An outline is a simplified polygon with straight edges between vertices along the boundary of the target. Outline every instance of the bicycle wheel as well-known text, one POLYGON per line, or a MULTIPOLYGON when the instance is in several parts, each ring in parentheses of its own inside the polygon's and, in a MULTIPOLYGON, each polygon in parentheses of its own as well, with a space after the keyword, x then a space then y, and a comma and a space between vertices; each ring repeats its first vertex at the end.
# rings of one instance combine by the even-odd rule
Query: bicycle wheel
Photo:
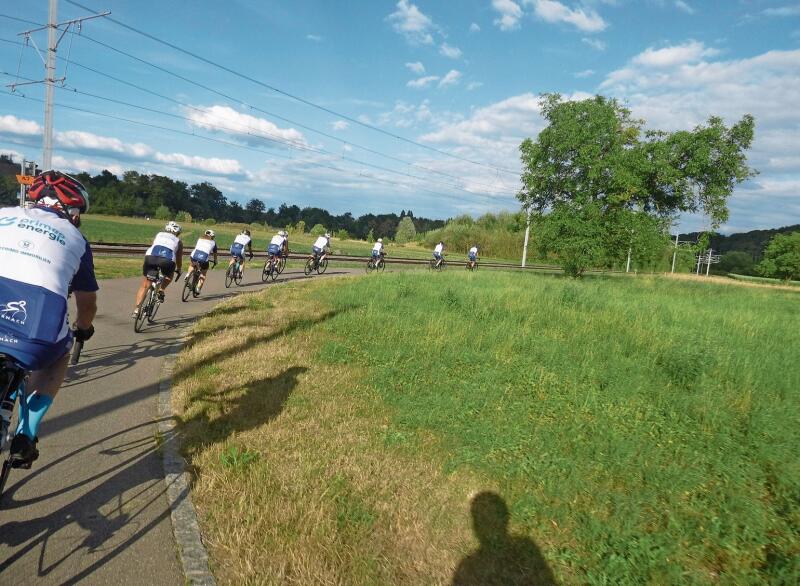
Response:
POLYGON ((271 280, 275 281, 280 273, 279 266, 280 268, 280 261, 275 261, 272 267, 270 274, 271 280))
POLYGON ((271 275, 271 264, 269 260, 267 260, 264 265, 261 276, 262 282, 266 283, 269 279, 271 275))
POLYGON ((152 285, 148 290, 145 297, 143 301, 139 306, 137 315, 134 321, 134 329, 136 333, 141 332, 144 322, 147 316, 148 311, 150 304, 150 298, 153 294, 153 290, 152 285))
POLYGON ((306 262, 304 268, 304 273, 306 276, 310 275, 315 268, 314 258, 309 258, 306 262))
POLYGON ((228 288, 230 287, 233 281, 234 275, 233 270, 234 272, 234 265, 230 265, 226 270, 225 279, 225 287, 228 288))
POLYGON ((241 285, 241 284, 243 277, 243 270, 242 266, 238 263, 236 263, 235 268, 236 268, 234 276, 234 281, 237 285, 241 285))
POLYGON ((12 468, 10 456, 4 459, 2 466, 2 471, 0 471, 0 503, 2 500, 4 491, 6 483, 10 474, 11 468, 12 468))
POLYGON ((369 273, 375 268, 373 259, 370 258, 367 262, 366 267, 366 272, 369 273))
POLYGON ((192 295, 196 299, 199 295, 199 290, 198 288, 201 274, 196 270, 193 274, 192 295))
POLYGON ((383 272, 385 269, 385 263, 384 259, 380 259, 377 264, 377 269, 379 272, 383 272))
POLYGON ((196 271, 185 281, 182 291, 181 298, 183 302, 186 302, 194 290, 194 286, 195 280, 194 275, 196 271))
POLYGON ((318 274, 323 274, 326 270, 328 266, 328 262, 327 258, 319 262, 316 269, 318 274))
POLYGON ((286 264, 287 260, 285 256, 282 256, 279 261, 277 267, 277 273, 280 274, 284 271, 286 264))
POLYGON ((161 303, 158 298, 156 290, 154 289, 151 294, 151 304, 149 308, 147 319, 149 324, 155 323, 155 318, 161 303))
POLYGON ((447 267, 447 262, 443 259, 440 265, 439 270, 445 270, 447 267))

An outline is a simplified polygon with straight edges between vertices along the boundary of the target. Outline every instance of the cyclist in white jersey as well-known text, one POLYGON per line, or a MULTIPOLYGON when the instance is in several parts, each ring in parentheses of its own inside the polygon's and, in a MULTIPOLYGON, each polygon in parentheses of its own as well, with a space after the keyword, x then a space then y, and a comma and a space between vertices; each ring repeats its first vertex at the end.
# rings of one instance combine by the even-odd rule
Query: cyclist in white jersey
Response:
POLYGON ((288 256, 288 234, 286 231, 282 230, 272 238, 268 246, 267 253, 272 257, 278 259, 282 256, 288 256))
POLYGON ((474 266, 477 262, 478 256, 478 246, 476 242, 469 250, 468 253, 468 258, 470 267, 474 266))
POLYGON ((143 266, 143 277, 138 290, 132 315, 133 319, 137 317, 139 308, 151 283, 148 277, 156 278, 160 269, 163 279, 158 293, 159 299, 162 303, 165 298, 165 290, 172 281, 177 269, 176 278, 180 276, 182 266, 183 244, 180 238, 181 228, 175 221, 169 221, 163 230, 156 235, 152 244, 146 251, 143 266))
POLYGON ((382 238, 378 238, 372 249, 372 256, 376 263, 385 256, 384 247, 382 238))
MULTIPOLYGON (((73 339, 80 341, 88 340, 95 332, 92 323, 97 311, 96 298, 97 285, 91 249, 78 229, 81 214, 88 209, 88 194, 78 181, 57 171, 47 171, 36 177, 27 195, 34 204, 31 208, 0 208, 0 353, 13 358, 20 367, 32 371, 26 385, 28 416, 18 426, 10 448, 12 467, 29 468, 38 455, 36 446, 38 427, 64 380, 73 339), (77 313, 72 332, 68 324, 67 299, 71 289, 77 305, 77 313)), ((0 397, 0 414, 7 424, 10 417, 11 397, 0 397)))
POLYGON ((312 246, 312 253, 319 263, 323 259, 325 255, 330 249, 330 233, 326 233, 323 235, 318 237, 312 246))
POLYGON ((192 263, 189 268, 186 275, 185 280, 189 280, 195 268, 196 263, 200 271, 199 281, 197 285, 197 293, 199 294, 203 287, 209 266, 209 258, 213 256, 212 264, 217 265, 217 255, 218 249, 216 244, 214 231, 209 229, 205 231, 204 235, 199 238, 190 256, 192 263))
POLYGON ((231 258, 229 264, 230 268, 238 258, 240 269, 240 274, 242 273, 245 265, 244 256, 245 252, 249 254, 249 259, 253 259, 252 246, 252 241, 249 230, 245 229, 235 237, 234 241, 230 248, 231 258))
POLYGON ((433 253, 434 258, 437 260, 436 264, 437 268, 441 263, 443 259, 444 252, 445 246, 442 240, 435 247, 433 253))

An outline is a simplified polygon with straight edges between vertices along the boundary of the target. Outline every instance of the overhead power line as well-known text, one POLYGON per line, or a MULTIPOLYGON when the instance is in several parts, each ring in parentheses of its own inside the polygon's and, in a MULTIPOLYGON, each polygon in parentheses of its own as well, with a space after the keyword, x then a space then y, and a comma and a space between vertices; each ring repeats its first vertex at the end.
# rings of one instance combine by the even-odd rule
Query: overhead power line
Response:
MULTIPOLYGON (((336 111, 257 79, 188 50, 109 16, 106 18, 117 25, 158 43, 247 81, 316 109, 338 117, 352 123, 395 139, 454 159, 517 176, 518 172, 513 170, 464 157, 410 139, 336 111)), ((70 4, 82 9, 95 13, 96 11, 73 0, 65 0, 70 4)))
MULTIPOLYGON (((165 131, 211 142, 218 143, 293 161, 315 167, 328 169, 351 176, 364 177, 371 180, 397 187, 403 187, 423 191, 433 195, 463 202, 463 199, 453 195, 439 192, 423 187, 386 179, 360 171, 356 174, 351 170, 325 163, 309 160, 303 161, 293 157, 229 141, 150 123, 64 104, 56 104, 56 107, 62 108, 142 126, 158 130, 165 131)), ((43 103, 42 99, 28 96, 18 92, 12 93, 3 90, 0 94, 43 103)), ((488 196, 480 194, 470 194, 476 197, 488 199, 494 199, 488 196)))

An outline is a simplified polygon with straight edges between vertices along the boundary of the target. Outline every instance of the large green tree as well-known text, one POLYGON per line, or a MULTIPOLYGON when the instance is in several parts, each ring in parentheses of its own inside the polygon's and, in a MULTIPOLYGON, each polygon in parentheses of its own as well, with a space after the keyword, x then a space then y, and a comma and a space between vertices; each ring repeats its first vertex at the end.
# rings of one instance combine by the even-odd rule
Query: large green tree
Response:
POLYGON ((526 139, 520 147, 523 170, 520 198, 524 206, 536 214, 542 252, 555 252, 569 274, 577 276, 590 266, 610 265, 622 261, 630 248, 639 257, 655 257, 662 251, 670 220, 679 212, 698 212, 708 215, 714 228, 727 219, 727 200, 735 185, 753 174, 746 162, 745 153, 753 140, 754 120, 749 114, 731 127, 726 127, 720 118, 712 117, 707 124, 691 130, 671 133, 643 130, 644 121, 633 118, 630 111, 615 100, 600 96, 580 101, 564 101, 558 94, 547 94, 541 100, 542 114, 548 123, 536 140, 526 139))
POLYGON ((764 276, 786 280, 800 280, 800 231, 786 235, 782 234, 776 235, 769 243, 764 252, 764 257, 757 270, 764 276))

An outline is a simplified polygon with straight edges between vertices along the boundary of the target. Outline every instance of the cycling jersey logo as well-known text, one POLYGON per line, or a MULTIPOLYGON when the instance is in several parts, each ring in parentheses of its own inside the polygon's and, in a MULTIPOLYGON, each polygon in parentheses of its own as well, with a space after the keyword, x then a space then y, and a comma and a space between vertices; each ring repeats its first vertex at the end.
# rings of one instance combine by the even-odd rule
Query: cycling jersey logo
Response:
POLYGON ((0 304, 0 319, 3 319, 19 325, 24 325, 27 318, 26 301, 21 300, 5 303, 7 304, 0 304))
POLYGON ((24 250, 28 250, 33 249, 34 245, 31 241, 27 240, 23 240, 18 243, 21 249, 24 250))
POLYGON ((8 216, 0 218, 0 227, 6 227, 12 225, 16 222, 17 218, 13 217, 6 217, 8 216))

